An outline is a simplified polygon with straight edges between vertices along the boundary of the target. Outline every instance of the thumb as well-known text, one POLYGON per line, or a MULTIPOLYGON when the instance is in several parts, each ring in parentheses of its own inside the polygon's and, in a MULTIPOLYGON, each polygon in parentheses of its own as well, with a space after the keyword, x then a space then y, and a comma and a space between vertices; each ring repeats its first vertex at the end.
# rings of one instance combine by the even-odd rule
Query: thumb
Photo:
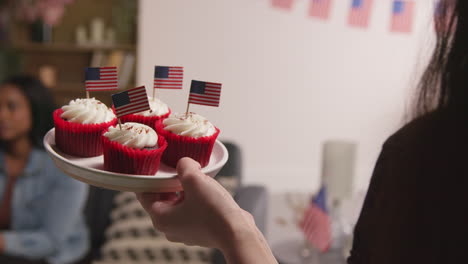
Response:
POLYGON ((204 183, 205 177, 208 177, 201 171, 201 167, 199 163, 190 158, 183 158, 178 161, 177 166, 177 171, 178 177, 186 194, 190 194, 194 190, 198 189, 199 186, 204 183))

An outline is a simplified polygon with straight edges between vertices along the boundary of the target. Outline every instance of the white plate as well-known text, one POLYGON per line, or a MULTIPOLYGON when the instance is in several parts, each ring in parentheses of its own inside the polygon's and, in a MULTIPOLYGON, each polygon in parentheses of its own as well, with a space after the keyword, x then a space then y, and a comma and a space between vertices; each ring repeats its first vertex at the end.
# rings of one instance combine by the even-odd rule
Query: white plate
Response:
MULTIPOLYGON (((162 163, 158 171, 155 175, 137 175, 116 173, 103 170, 103 156, 85 158, 68 155, 61 152, 55 145, 55 129, 51 129, 44 137, 44 145, 46 150, 51 157, 58 168, 68 175, 78 180, 94 186, 115 190, 123 191, 142 192, 172 192, 181 191, 182 187, 176 176, 176 170, 162 163)), ((228 153, 226 147, 219 141, 215 142, 209 164, 201 170, 212 178, 216 175, 226 163, 228 158, 228 153)))

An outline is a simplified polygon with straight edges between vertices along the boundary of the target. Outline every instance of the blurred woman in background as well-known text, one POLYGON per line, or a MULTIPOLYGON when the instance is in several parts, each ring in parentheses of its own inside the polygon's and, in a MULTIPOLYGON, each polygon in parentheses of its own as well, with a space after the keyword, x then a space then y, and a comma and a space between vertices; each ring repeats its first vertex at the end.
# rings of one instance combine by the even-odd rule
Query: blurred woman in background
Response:
POLYGON ((59 264, 74 263, 84 256, 88 249, 88 235, 82 211, 87 195, 87 186, 64 175, 58 170, 43 149, 42 140, 46 132, 53 127, 52 111, 54 107, 51 95, 39 80, 25 76, 9 78, 0 87, 0 263, 46 263, 59 264))

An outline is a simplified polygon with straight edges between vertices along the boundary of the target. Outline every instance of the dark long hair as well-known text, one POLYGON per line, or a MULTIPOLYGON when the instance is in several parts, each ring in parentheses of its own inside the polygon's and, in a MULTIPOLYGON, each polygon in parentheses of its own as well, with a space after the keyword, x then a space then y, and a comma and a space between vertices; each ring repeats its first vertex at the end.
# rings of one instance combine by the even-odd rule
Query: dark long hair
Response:
POLYGON ((42 141, 44 136, 53 126, 52 112, 54 111, 55 107, 52 96, 49 90, 44 86, 40 80, 31 76, 15 76, 7 79, 2 83, 15 86, 23 93, 29 102, 31 107, 32 123, 33 121, 30 137, 31 141, 35 147, 42 148, 43 146, 42 141))
POLYGON ((413 111, 413 118, 432 111, 444 108, 454 109, 457 113, 464 114, 468 113, 468 0, 442 0, 437 8, 434 19, 436 32, 436 42, 434 52, 418 86, 417 96, 413 111))

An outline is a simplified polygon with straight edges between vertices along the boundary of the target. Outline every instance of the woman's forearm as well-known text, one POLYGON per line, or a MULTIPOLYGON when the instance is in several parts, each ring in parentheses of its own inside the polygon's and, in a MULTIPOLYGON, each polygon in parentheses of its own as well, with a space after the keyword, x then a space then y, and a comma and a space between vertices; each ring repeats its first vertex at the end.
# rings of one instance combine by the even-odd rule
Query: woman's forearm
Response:
POLYGON ((256 226, 252 215, 240 208, 229 193, 217 182, 212 178, 202 173, 200 164, 189 158, 184 158, 179 161, 177 168, 178 177, 184 189, 184 195, 177 199, 163 199, 162 194, 154 193, 141 193, 137 195, 144 208, 150 215, 156 228, 165 234, 170 241, 213 248, 217 248, 222 251, 228 263, 233 264, 249 264, 253 263, 272 264, 277 263, 263 236, 256 226))
POLYGON ((251 263, 274 264, 278 263, 274 257, 263 235, 255 225, 250 225, 239 227, 232 236, 232 240, 228 241, 221 250, 226 258, 228 264, 249 264, 251 263))

